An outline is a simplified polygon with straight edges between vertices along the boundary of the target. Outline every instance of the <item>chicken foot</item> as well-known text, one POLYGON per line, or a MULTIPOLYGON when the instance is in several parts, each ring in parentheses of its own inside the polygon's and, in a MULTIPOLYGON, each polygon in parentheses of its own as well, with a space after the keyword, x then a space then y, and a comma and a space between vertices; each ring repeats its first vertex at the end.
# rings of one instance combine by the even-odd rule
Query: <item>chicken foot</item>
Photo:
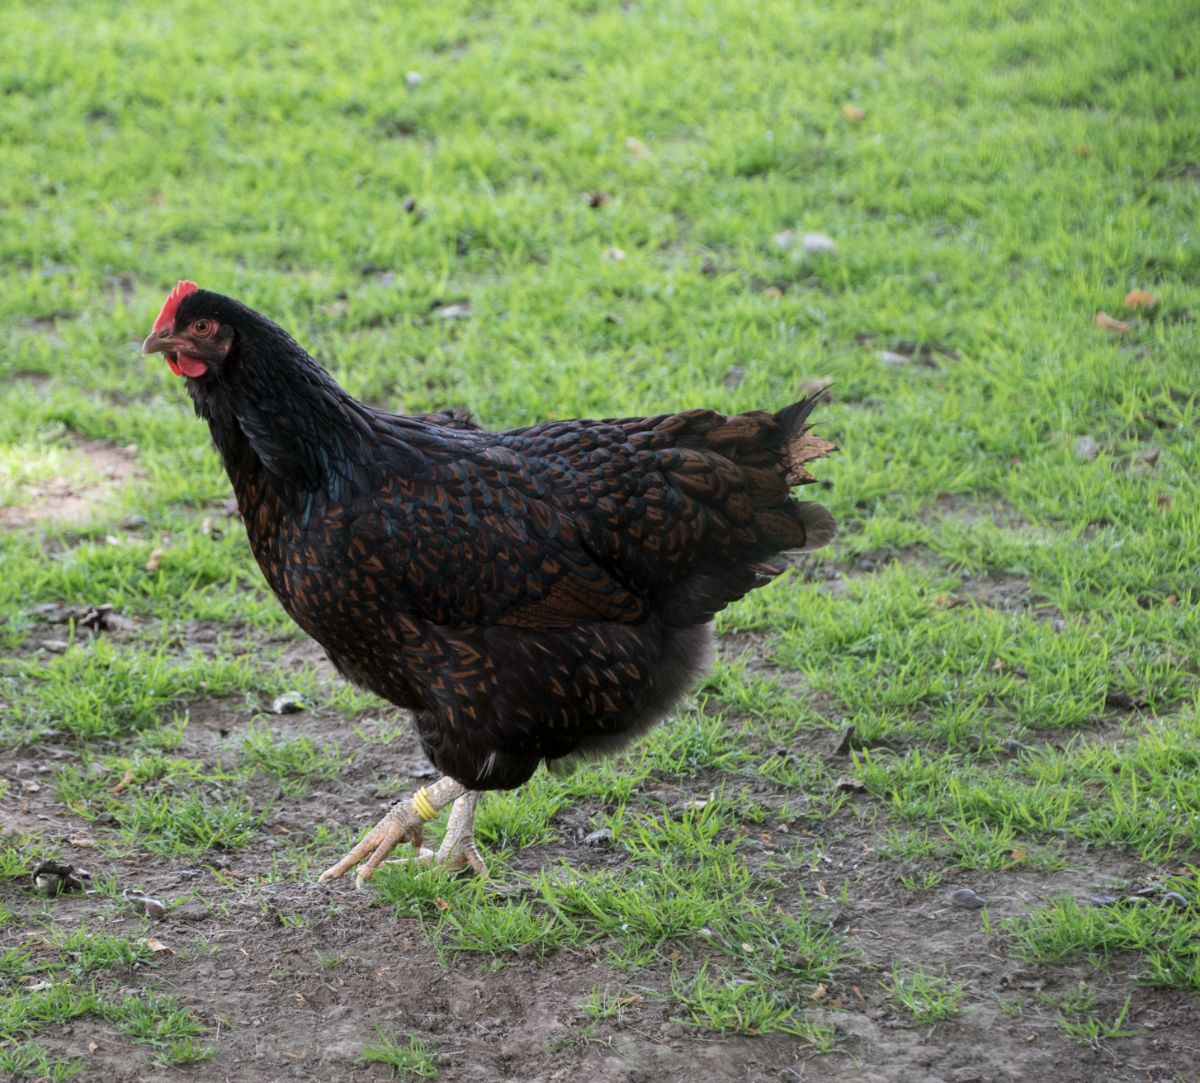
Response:
MULTIPOLYGON (((472 839, 474 808, 479 796, 449 777, 444 776, 432 785, 421 789, 409 800, 397 802, 366 836, 341 860, 320 875, 318 882, 323 883, 342 877, 347 871, 365 861, 356 874, 356 886, 361 887, 397 845, 404 841, 412 842, 419 850, 419 860, 426 854, 435 859, 445 849, 449 858, 454 849, 450 825, 458 827, 458 834, 478 859, 472 839), (439 810, 452 802, 455 806, 442 848, 435 855, 421 847, 424 823, 435 816, 439 810), (473 798, 459 815, 459 823, 455 825, 455 814, 459 808, 459 800, 468 797, 473 798), (460 822, 465 817, 465 826, 460 822)), ((463 861, 454 867, 467 863, 477 868, 469 853, 463 852, 463 861)))
POLYGON ((414 858, 398 859, 430 866, 442 866, 449 870, 454 871, 469 867, 482 878, 487 878, 488 869, 474 841, 473 832, 476 808, 483 793, 477 791, 468 791, 455 800, 448 821, 442 844, 436 852, 424 847, 419 848, 418 854, 414 858))

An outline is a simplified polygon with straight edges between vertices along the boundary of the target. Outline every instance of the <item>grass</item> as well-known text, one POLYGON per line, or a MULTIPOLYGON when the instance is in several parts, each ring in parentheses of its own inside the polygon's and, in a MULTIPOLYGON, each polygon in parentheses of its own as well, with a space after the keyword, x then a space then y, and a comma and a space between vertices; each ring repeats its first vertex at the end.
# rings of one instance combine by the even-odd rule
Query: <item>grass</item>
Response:
MULTIPOLYGON (((874 898, 873 863, 903 897, 930 905, 964 874, 991 878, 990 896, 1033 895, 1026 917, 984 929, 990 948, 1052 976, 1078 966, 1110 968, 1111 989, 1084 1012, 1059 1008, 1067 1034, 1086 1043, 1127 1041, 1148 986, 1200 990, 1194 942, 1200 824, 1197 441, 1197 73, 1183 0, 1145 12, 1115 0, 1007 9, 970 0, 840 6, 771 0, 752 6, 452 1, 405 11, 327 0, 298 7, 270 0, 214 34, 197 34, 219 11, 142 2, 7 10, 0 50, 0 502, 0 751, 7 768, 3 796, 57 819, 41 836, 24 820, 0 840, 0 971, 68 982, 11 1004, 0 1071, 53 1080, 81 1070, 49 1041, 56 1025, 90 1012, 169 1065, 225 1049, 160 988, 142 948, 23 890, 31 866, 85 832, 102 867, 97 906, 115 906, 114 862, 203 868, 212 912, 235 915, 246 893, 290 935, 312 934, 329 915, 274 900, 311 879, 358 826, 329 811, 330 792, 361 808, 410 788, 389 749, 404 721, 310 664, 285 662, 295 634, 255 568, 207 434, 165 366, 135 353, 168 288, 182 276, 242 298, 291 329, 356 396, 413 412, 464 403, 491 427, 709 405, 731 411, 786 403, 811 381, 833 384, 820 424, 842 451, 820 467, 821 495, 843 526, 834 547, 731 607, 717 621, 727 649, 692 701, 623 757, 487 799, 479 815, 493 886, 394 867, 377 877, 375 920, 400 922, 446 966, 527 968, 578 957, 592 967, 589 1042, 659 1003, 690 1032, 783 1034, 821 1051, 836 1047, 816 991, 850 1005, 860 936, 839 917, 843 900, 874 898), (1130 882, 1171 884, 1188 904, 1098 907, 1052 897, 1067 870, 1101 880, 1115 866, 1130 882), (88 631, 78 615, 103 603, 127 621, 120 630, 88 631), (317 712, 265 716, 274 695, 296 688, 317 712), (145 983, 149 1016, 120 999, 118 977, 145 983), (269 848, 245 882, 224 863, 269 848), (104 475, 88 459, 98 445, 120 466, 104 475), (805 251, 807 232, 829 235, 834 252, 805 251), (1155 304, 1126 309, 1129 290, 1149 290, 1155 304), (1129 324, 1123 332, 1096 324, 1097 309, 1129 324), (45 605, 75 614, 51 624, 45 605)), ((917 1022, 955 1006, 956 988, 911 949, 877 992, 917 1022)), ((427 1048, 379 1036, 375 1059, 409 1075, 429 1067, 427 1048)))
POLYGON ((377 1040, 365 1044, 362 1051, 362 1060, 368 1063, 382 1064, 391 1068, 391 1077, 403 1080, 434 1079, 438 1074, 431 1050, 419 1037, 413 1036, 403 1043, 386 1035, 376 1027, 377 1040))
POLYGON ((946 975, 930 973, 921 968, 906 970, 897 967, 893 971, 888 981, 884 983, 887 999, 899 1010, 909 1017, 915 1025, 927 1025, 947 1020, 958 1014, 967 995, 965 988, 949 980, 946 975))

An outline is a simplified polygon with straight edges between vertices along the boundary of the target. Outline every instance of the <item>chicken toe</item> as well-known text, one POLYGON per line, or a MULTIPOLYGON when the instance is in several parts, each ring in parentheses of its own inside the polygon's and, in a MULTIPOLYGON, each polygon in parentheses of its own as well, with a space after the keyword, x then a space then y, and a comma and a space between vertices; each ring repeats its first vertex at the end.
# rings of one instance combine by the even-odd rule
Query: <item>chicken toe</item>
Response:
MULTIPOLYGON (((409 841, 420 849, 424 823, 435 815, 445 805, 457 800, 468 794, 464 787, 449 777, 444 777, 431 786, 420 790, 410 800, 398 802, 353 849, 334 865, 321 874, 317 882, 324 883, 340 878, 353 867, 363 863, 356 875, 356 886, 361 887, 400 842, 409 841)), ((473 804, 470 817, 473 823, 473 804)))

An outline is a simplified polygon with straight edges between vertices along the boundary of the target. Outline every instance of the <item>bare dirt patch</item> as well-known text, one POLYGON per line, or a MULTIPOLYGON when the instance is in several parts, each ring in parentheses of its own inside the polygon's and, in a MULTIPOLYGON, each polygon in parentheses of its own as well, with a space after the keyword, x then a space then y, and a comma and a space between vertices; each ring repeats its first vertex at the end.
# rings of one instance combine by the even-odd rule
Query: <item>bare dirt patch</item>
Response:
POLYGON ((115 491, 136 473, 136 447, 118 448, 104 441, 88 440, 74 445, 67 451, 65 468, 61 474, 42 481, 28 483, 21 487, 21 499, 12 505, 0 507, 0 527, 14 529, 47 522, 71 526, 87 524, 115 491))

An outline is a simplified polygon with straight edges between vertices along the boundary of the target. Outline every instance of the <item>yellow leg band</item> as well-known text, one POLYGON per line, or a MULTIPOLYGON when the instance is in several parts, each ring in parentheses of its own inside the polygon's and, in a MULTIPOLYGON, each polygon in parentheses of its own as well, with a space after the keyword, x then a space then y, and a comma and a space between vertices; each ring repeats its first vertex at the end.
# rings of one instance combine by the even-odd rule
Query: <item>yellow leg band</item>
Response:
POLYGON ((429 800, 427 788, 422 787, 413 795, 412 802, 415 809, 422 819, 426 821, 430 820, 437 815, 437 811, 429 800))

